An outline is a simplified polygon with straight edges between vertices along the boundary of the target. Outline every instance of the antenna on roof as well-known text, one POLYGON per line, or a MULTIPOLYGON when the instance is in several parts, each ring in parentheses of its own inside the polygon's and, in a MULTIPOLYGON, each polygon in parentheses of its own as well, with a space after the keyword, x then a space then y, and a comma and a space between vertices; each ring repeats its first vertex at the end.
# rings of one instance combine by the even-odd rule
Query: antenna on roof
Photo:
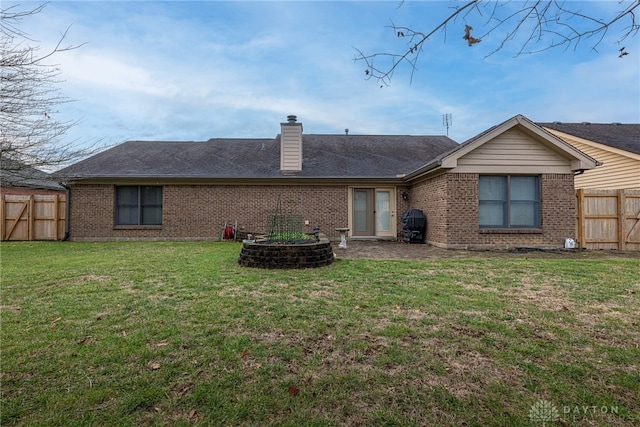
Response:
POLYGON ((444 127, 446 127, 446 135, 449 136, 449 127, 452 126, 452 113, 442 114, 443 126, 444 127))

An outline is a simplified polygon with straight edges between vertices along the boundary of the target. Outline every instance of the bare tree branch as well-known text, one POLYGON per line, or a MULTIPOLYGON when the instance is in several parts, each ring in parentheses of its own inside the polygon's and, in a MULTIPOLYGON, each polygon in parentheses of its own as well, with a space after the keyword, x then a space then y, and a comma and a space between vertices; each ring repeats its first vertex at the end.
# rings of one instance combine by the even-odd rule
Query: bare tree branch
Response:
POLYGON ((3 181, 30 180, 29 174, 38 173, 38 169, 53 169, 86 156, 95 151, 95 146, 80 149, 75 142, 63 142, 62 137, 78 122, 72 121, 61 121, 56 119, 57 109, 62 105, 71 101, 60 93, 59 86, 62 82, 58 66, 45 63, 53 56, 79 47, 65 44, 69 28, 63 32, 53 48, 41 55, 39 45, 19 28, 22 20, 43 11, 45 4, 26 10, 20 10, 15 6, 0 10, 0 165, 3 181))
POLYGON ((356 48, 358 55, 353 59, 357 61, 364 61, 367 66, 365 72, 367 80, 373 78, 385 85, 388 85, 394 72, 399 65, 405 62, 409 63, 411 67, 411 78, 416 70, 416 64, 422 50, 423 44, 434 34, 438 31, 446 27, 447 24, 467 9, 475 5, 480 0, 472 0, 462 7, 456 7, 456 10, 440 24, 426 34, 406 27, 399 27, 392 23, 390 27, 394 32, 397 37, 404 37, 408 38, 409 49, 402 53, 397 54, 393 53, 377 53, 366 55, 363 52, 356 48), (375 64, 375 59, 379 57, 386 57, 390 58, 392 62, 390 67, 386 68, 378 68, 375 64))
MULTIPOLYGON (((470 47, 500 31, 506 31, 500 42, 486 56, 490 56, 504 49, 508 44, 519 43, 515 56, 537 53, 560 47, 577 49, 581 42, 589 40, 591 44, 591 49, 596 50, 610 31, 618 31, 616 41, 618 45, 627 38, 636 36, 640 30, 640 23, 636 19, 636 11, 640 10, 640 0, 616 0, 621 9, 606 19, 597 18, 582 11, 584 3, 555 0, 527 0, 514 10, 511 0, 494 1, 486 0, 465 0, 461 6, 456 0, 452 11, 444 20, 428 31, 424 32, 406 26, 390 25, 395 37, 406 38, 408 47, 400 52, 381 52, 370 54, 356 48, 355 61, 362 61, 365 65, 365 80, 373 79, 383 86, 389 84, 394 73, 402 63, 410 68, 410 81, 418 69, 418 61, 425 48, 425 42, 437 32, 442 31, 446 39, 447 29, 458 17, 464 21, 464 25, 459 30, 470 47), (473 20, 475 26, 482 25, 483 34, 478 37, 470 24, 473 20), (474 22, 485 22, 478 25, 474 22)), ((629 53, 620 48, 620 58, 625 56, 629 53)))

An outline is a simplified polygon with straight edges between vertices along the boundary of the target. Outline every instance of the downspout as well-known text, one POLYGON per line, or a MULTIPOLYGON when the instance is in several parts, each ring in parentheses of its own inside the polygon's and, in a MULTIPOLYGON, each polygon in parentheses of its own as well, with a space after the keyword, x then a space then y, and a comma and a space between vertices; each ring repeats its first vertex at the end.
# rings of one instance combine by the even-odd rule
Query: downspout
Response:
POLYGON ((65 189, 66 198, 65 209, 65 232, 63 237, 61 241, 68 241, 70 237, 70 206, 71 198, 70 187, 64 183, 60 182, 59 184, 65 189))

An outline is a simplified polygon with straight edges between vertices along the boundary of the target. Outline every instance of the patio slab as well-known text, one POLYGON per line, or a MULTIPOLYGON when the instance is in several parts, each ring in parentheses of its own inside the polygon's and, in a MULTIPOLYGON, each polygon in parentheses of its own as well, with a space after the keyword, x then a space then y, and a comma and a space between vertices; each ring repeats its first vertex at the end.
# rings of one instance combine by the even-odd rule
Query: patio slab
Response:
POLYGON ((338 248, 338 242, 332 242, 333 249, 338 259, 372 258, 377 259, 423 259, 446 258, 462 258, 496 256, 502 256, 526 258, 635 258, 640 259, 640 252, 596 251, 591 251, 575 249, 548 249, 520 248, 512 250, 455 250, 438 248, 427 244, 409 244, 402 241, 392 240, 357 240, 349 240, 346 249, 338 248))

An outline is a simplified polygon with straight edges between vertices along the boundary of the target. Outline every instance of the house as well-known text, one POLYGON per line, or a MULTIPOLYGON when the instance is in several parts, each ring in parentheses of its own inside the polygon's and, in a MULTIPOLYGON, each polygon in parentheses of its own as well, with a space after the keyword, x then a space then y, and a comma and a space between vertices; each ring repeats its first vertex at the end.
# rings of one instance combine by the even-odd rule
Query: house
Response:
POLYGON ((593 250, 607 250, 636 251, 640 250, 640 124, 564 123, 554 122, 539 124, 552 133, 583 152, 601 161, 603 165, 576 176, 575 185, 577 189, 577 224, 576 237, 580 247, 593 250))
POLYGON ((3 157, 0 164, 0 194, 15 194, 24 195, 47 194, 64 194, 64 188, 53 179, 52 180, 51 175, 36 168, 3 157))
POLYGON ((594 168, 596 161, 519 114, 460 145, 445 136, 412 136, 330 135, 304 134, 302 125, 294 115, 281 125, 280 134, 273 139, 211 139, 205 142, 126 142, 59 171, 57 175, 69 188, 69 237, 73 240, 217 240, 224 225, 232 223, 250 232, 265 232, 268 217, 279 209, 302 214, 308 232, 316 225, 331 238, 337 238, 336 228, 348 226, 350 238, 395 238, 402 233, 400 213, 410 208, 422 209, 427 219, 426 241, 447 248, 534 246, 559 246, 575 233, 575 213, 574 174, 594 168))
POLYGON ((575 185, 577 189, 640 189, 640 124, 631 124, 613 123, 609 124, 597 123, 566 123, 555 122, 551 123, 538 123, 547 130, 588 155, 601 161, 603 165, 575 177, 575 185))

